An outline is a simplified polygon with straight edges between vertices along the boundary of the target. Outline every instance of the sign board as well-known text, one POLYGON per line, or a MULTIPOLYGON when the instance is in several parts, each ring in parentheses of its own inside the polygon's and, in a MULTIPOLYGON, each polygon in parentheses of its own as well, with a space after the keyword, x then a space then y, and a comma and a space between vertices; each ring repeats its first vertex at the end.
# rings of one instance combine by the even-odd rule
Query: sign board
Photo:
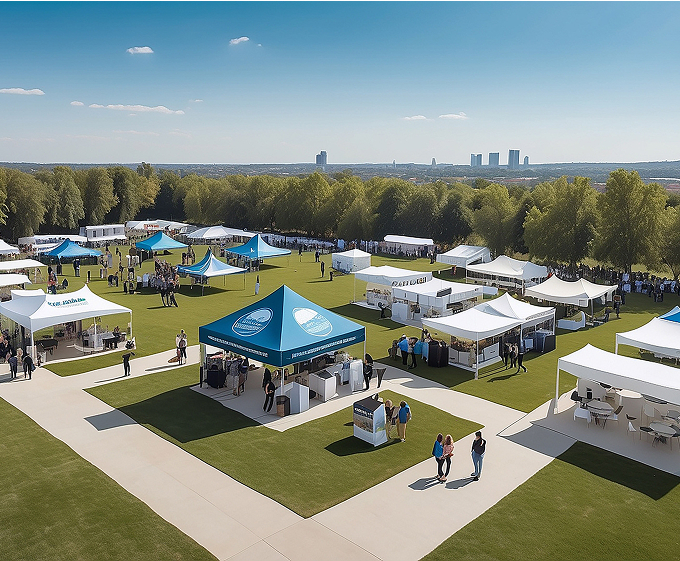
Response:
POLYGON ((379 446, 387 441, 385 411, 384 404, 370 397, 369 397, 353 403, 353 432, 354 436, 375 446, 379 446))

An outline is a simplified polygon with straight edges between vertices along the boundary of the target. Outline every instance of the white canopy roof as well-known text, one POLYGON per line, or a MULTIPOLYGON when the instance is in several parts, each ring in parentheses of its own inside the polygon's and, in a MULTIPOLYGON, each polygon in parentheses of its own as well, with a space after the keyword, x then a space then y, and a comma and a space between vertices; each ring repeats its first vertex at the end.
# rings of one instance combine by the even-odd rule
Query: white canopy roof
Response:
POLYGON ((5 302, 0 302, 0 315, 4 316, 29 329, 33 332, 56 324, 100 316, 122 313, 131 313, 130 309, 108 301, 95 294, 86 286, 73 292, 54 295, 45 293, 41 290, 18 290, 12 291, 12 300, 5 302))
POLYGON ((447 303, 471 299, 483 295, 483 286, 477 285, 458 283, 434 278, 426 283, 402 287, 393 287, 392 292, 393 298, 397 298, 419 303, 423 305, 436 306, 437 294, 443 291, 451 290, 449 294, 440 296, 439 299, 445 298, 447 303))
POLYGON ((516 299, 512 297, 506 292, 501 296, 488 302, 481 304, 477 307, 486 312, 520 320, 524 323, 536 319, 551 316, 555 314, 555 308, 551 307, 536 306, 516 299))
POLYGON ((16 254, 20 253, 19 249, 18 248, 6 243, 5 241, 0 239, 0 254, 16 254))
POLYGON ((484 263, 491 261, 490 255, 490 251, 487 247, 466 245, 460 245, 444 253, 438 254, 436 260, 442 263, 453 265, 460 267, 467 267, 468 265, 477 261, 484 263))
POLYGON ((332 254, 333 258, 337 257, 345 257, 355 259, 353 258, 366 257, 371 257, 371 254, 363 251, 359 249, 352 249, 347 251, 341 252, 337 252, 332 254))
POLYGON ((564 281, 554 275, 543 282, 535 286, 525 289, 525 295, 546 300, 552 302, 570 304, 582 307, 588 306, 589 301, 601 297, 607 293, 609 301, 613 293, 618 287, 614 285, 598 285, 584 279, 580 279, 572 282, 564 281))
POLYGON ((423 326, 457 337, 475 341, 503 333, 521 325, 521 321, 517 319, 488 313, 477 306, 465 311, 441 318, 422 319, 423 326))
POLYGON ((36 235, 20 238, 17 242, 21 245, 27 245, 51 243, 62 241, 67 239, 76 243, 83 243, 88 241, 85 236, 74 234, 46 234, 42 235, 36 234, 36 235))
POLYGON ((627 389, 675 404, 680 404, 680 372, 676 368, 653 362, 617 355, 592 346, 588 344, 579 350, 558 359, 558 383, 559 381, 559 371, 562 370, 578 377, 608 384, 616 388, 627 389))
POLYGON ((388 243, 393 243, 405 245, 426 246, 430 246, 434 245, 434 241, 431 239, 397 235, 386 235, 383 240, 388 243))
POLYGON ((30 280, 27 276, 23 274, 9 273, 2 273, 0 276, 0 287, 4 287, 9 286, 25 284, 31 284, 30 280))
POLYGON ((332 253, 331 259, 332 267, 340 271, 351 273, 367 268, 371 266, 371 254, 358 249, 354 249, 343 252, 332 253))
POLYGON ((473 265, 469 265, 466 270, 482 274, 526 280, 537 278, 543 278, 547 277, 547 268, 544 266, 540 266, 528 261, 522 261, 503 255, 488 263, 485 263, 473 265))
POLYGON ((48 266, 36 260, 30 259, 21 259, 17 260, 5 261, 0 261, 0 271, 13 271, 38 267, 45 267, 48 266))
POLYGON ((424 283, 432 279, 432 272, 420 272, 411 270, 401 269, 385 265, 383 266, 372 266, 355 272, 355 278, 373 283, 390 286, 401 286, 422 283, 424 283))
POLYGON ((659 318, 653 318, 650 322, 636 329, 626 332, 616 334, 616 350, 617 354, 619 344, 628 345, 650 351, 657 354, 669 357, 680 358, 680 323, 659 318))
POLYGON ((232 236, 232 234, 228 232, 226 228, 220 225, 216 226, 213 226, 201 228, 187 235, 188 238, 193 239, 209 240, 210 239, 220 239, 227 238, 232 236))

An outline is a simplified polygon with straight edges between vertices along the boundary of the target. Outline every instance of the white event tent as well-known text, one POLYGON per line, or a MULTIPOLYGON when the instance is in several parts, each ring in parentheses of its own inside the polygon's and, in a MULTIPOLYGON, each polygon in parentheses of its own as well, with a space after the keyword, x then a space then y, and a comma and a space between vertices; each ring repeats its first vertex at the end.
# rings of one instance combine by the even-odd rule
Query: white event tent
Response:
POLYGON ((383 266, 371 266, 355 272, 355 296, 354 301, 356 301, 356 279, 362 280, 368 283, 366 290, 367 301, 368 305, 389 307, 391 300, 391 291, 393 286, 407 286, 421 284, 431 280, 432 276, 432 272, 421 272, 393 267, 385 265, 383 266))
POLYGON ((466 268, 470 265, 478 263, 486 263, 491 261, 490 251, 488 247, 465 245, 460 245, 448 251, 437 255, 436 260, 438 262, 459 267, 466 268))
POLYGON ((537 283, 534 281, 544 279, 548 276, 547 267, 543 266, 537 265, 529 261, 522 261, 503 255, 490 262, 473 265, 469 265, 466 269, 466 280, 481 281, 485 284, 500 287, 521 288, 523 293, 526 286, 531 286, 537 283))
POLYGON ((37 269, 40 267, 46 267, 48 266, 36 260, 30 259, 17 259, 19 260, 0 261, 0 273, 11 271, 18 271, 26 269, 34 269, 34 282, 37 281, 37 269))
POLYGON ((580 378, 607 384, 616 388, 631 390, 669 403, 680 404, 680 379, 677 368, 634 358, 617 355, 600 349, 588 344, 579 350, 558 359, 556 382, 555 407, 556 413, 559 396, 559 376, 561 370, 580 378))
POLYGON ((41 290, 11 290, 12 299, 5 302, 0 302, 0 315, 10 319, 29 330, 31 334, 31 347, 35 349, 33 337, 35 331, 58 324, 107 315, 126 313, 130 313, 130 331, 132 327, 132 312, 129 308, 110 302, 91 292, 86 284, 80 289, 73 292, 54 295, 45 293, 41 290))
POLYGON ((618 288, 616 285, 601 285, 595 284, 585 279, 581 279, 572 282, 561 280, 557 276, 553 275, 542 283, 525 289, 525 295, 555 303, 570 304, 580 307, 586 307, 594 300, 606 295, 607 300, 611 302, 614 291, 618 288))
POLYGON ((632 346, 640 349, 644 349, 649 351, 659 358, 675 358, 676 360, 680 358, 680 323, 666 320, 661 317, 656 317, 646 324, 636 329, 626 332, 616 334, 616 346, 615 351, 617 355, 619 344, 632 346))
POLYGON ((5 241, 0 239, 0 254, 2 255, 13 254, 17 254, 21 252, 18 248, 6 243, 5 241))
POLYGON ((406 254, 419 253, 424 250, 428 252, 428 253, 433 250, 435 245, 433 239, 398 235, 385 235, 383 245, 389 252, 396 253, 402 252, 406 254))
POLYGON ((343 252, 332 253, 331 259, 332 267, 336 270, 346 273, 353 273, 371 266, 371 254, 358 249, 354 249, 343 252))
POLYGON ((211 226, 198 229, 186 236, 193 241, 204 240, 219 240, 236 237, 241 238, 251 238, 255 236, 255 233, 247 232, 243 230, 239 230, 218 225, 216 226, 211 226))
POLYGON ((471 306, 483 298, 483 290, 482 286, 453 282, 434 278, 426 283, 392 288, 392 320, 397 321, 418 321, 424 317, 448 316, 454 313, 454 307, 459 311, 466 309, 466 305, 471 306), (413 306, 418 311, 413 312, 413 306))
POLYGON ((23 274, 11 273, 2 273, 0 276, 0 287, 4 287, 18 285, 28 284, 32 284, 30 280, 27 276, 23 274))

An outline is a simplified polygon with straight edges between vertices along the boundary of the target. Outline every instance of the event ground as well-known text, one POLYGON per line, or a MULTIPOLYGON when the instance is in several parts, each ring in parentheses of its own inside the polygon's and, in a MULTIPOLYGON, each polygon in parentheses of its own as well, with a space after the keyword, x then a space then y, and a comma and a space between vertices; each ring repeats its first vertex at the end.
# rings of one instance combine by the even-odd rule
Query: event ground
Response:
MULTIPOLYGON (((673 530, 679 504, 676 477, 586 445, 574 446, 434 551, 431 558, 503 559, 561 557, 590 560, 594 555, 627 558, 643 556, 659 559, 676 541, 673 530), (639 541, 638 528, 653 523, 655 535, 665 538, 639 541), (578 535, 595 536, 586 547, 574 548, 573 538, 578 535)), ((0 422, 8 428, 0 439, 0 450, 9 469, 0 474, 3 492, 0 507, 1 534, 12 559, 152 559, 188 559, 211 558, 207 552, 11 406, 0 401, 0 422)), ((331 416, 308 426, 286 446, 263 433, 268 430, 236 417, 223 408, 215 434, 201 434, 203 414, 209 413, 213 404, 193 403, 203 397, 187 389, 198 379, 195 365, 102 387, 92 392, 125 411, 132 418, 238 478, 268 495, 275 496, 266 468, 254 469, 253 453, 247 446, 265 446, 274 464, 293 465, 304 454, 316 459, 332 442, 343 442, 335 425, 344 425, 331 416), (185 416, 172 417, 182 407, 185 416)), ((675 305, 678 299, 669 295, 663 304, 654 304, 649 297, 630 295, 619 319, 589 330, 558 334, 556 351, 544 356, 529 355, 526 375, 489 367, 476 382, 469 373, 454 368, 432 369, 420 364, 415 373, 459 391, 527 412, 554 396, 556 358, 590 343, 607 350, 614 349, 614 333, 639 326, 675 305)), ((198 327, 254 301, 255 273, 246 274, 246 290, 241 277, 227 278, 225 288, 219 280, 200 297, 200 290, 183 287, 178 299, 179 308, 162 308, 158 294, 146 293, 130 296, 109 287, 93 273, 90 287, 99 294, 133 309, 133 326, 140 354, 151 354, 172 348, 176 332, 183 327, 195 344, 198 327)), ((273 260, 260 270, 261 298, 283 283, 317 303, 363 323, 367 328, 367 350, 378 360, 384 360, 388 346, 401 332, 418 333, 387 320, 379 320, 373 311, 348 305, 355 285, 351 276, 337 276, 332 283, 322 278, 311 253, 273 260)), ((442 423, 453 426, 440 412, 423 407, 422 429, 392 471, 376 477, 375 467, 392 460, 392 445, 368 454, 337 454, 339 469, 358 472, 357 484, 351 495, 430 455, 432 435, 442 423)), ((344 499, 343 489, 335 489, 325 497, 307 497, 294 476, 276 481, 277 485, 291 484, 277 499, 306 516, 344 499)), ((70 375, 120 362, 117 353, 52 366, 59 375, 70 375)), ((387 263, 419 270, 437 270, 426 261, 403 261, 378 257, 373 264, 387 263)), ((64 267, 73 290, 80 287, 70 268, 64 267)), ((573 386, 573 377, 561 376, 562 392, 573 386)), ((459 436, 472 429, 461 421, 459 436)), ((386 522, 386 544, 389 548, 390 522, 386 522)), ((363 293, 363 283, 357 283, 357 297, 363 293)))

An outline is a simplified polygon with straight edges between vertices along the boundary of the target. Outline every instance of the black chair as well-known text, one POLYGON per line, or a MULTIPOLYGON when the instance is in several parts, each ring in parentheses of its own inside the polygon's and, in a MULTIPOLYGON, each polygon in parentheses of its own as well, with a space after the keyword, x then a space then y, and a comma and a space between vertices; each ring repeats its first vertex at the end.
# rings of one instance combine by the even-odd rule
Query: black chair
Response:
POLYGON ((576 390, 574 390, 569 398, 573 401, 582 405, 583 399, 582 397, 578 395, 578 391, 576 390))
POLYGON ((627 414, 626 413, 626 417, 628 421, 636 420, 637 418, 638 417, 631 416, 627 414))
POLYGON ((642 426, 639 428, 640 432, 640 440, 642 432, 645 432, 647 435, 648 436, 652 433, 654 433, 653 429, 650 428, 652 427, 642 427, 642 426))

